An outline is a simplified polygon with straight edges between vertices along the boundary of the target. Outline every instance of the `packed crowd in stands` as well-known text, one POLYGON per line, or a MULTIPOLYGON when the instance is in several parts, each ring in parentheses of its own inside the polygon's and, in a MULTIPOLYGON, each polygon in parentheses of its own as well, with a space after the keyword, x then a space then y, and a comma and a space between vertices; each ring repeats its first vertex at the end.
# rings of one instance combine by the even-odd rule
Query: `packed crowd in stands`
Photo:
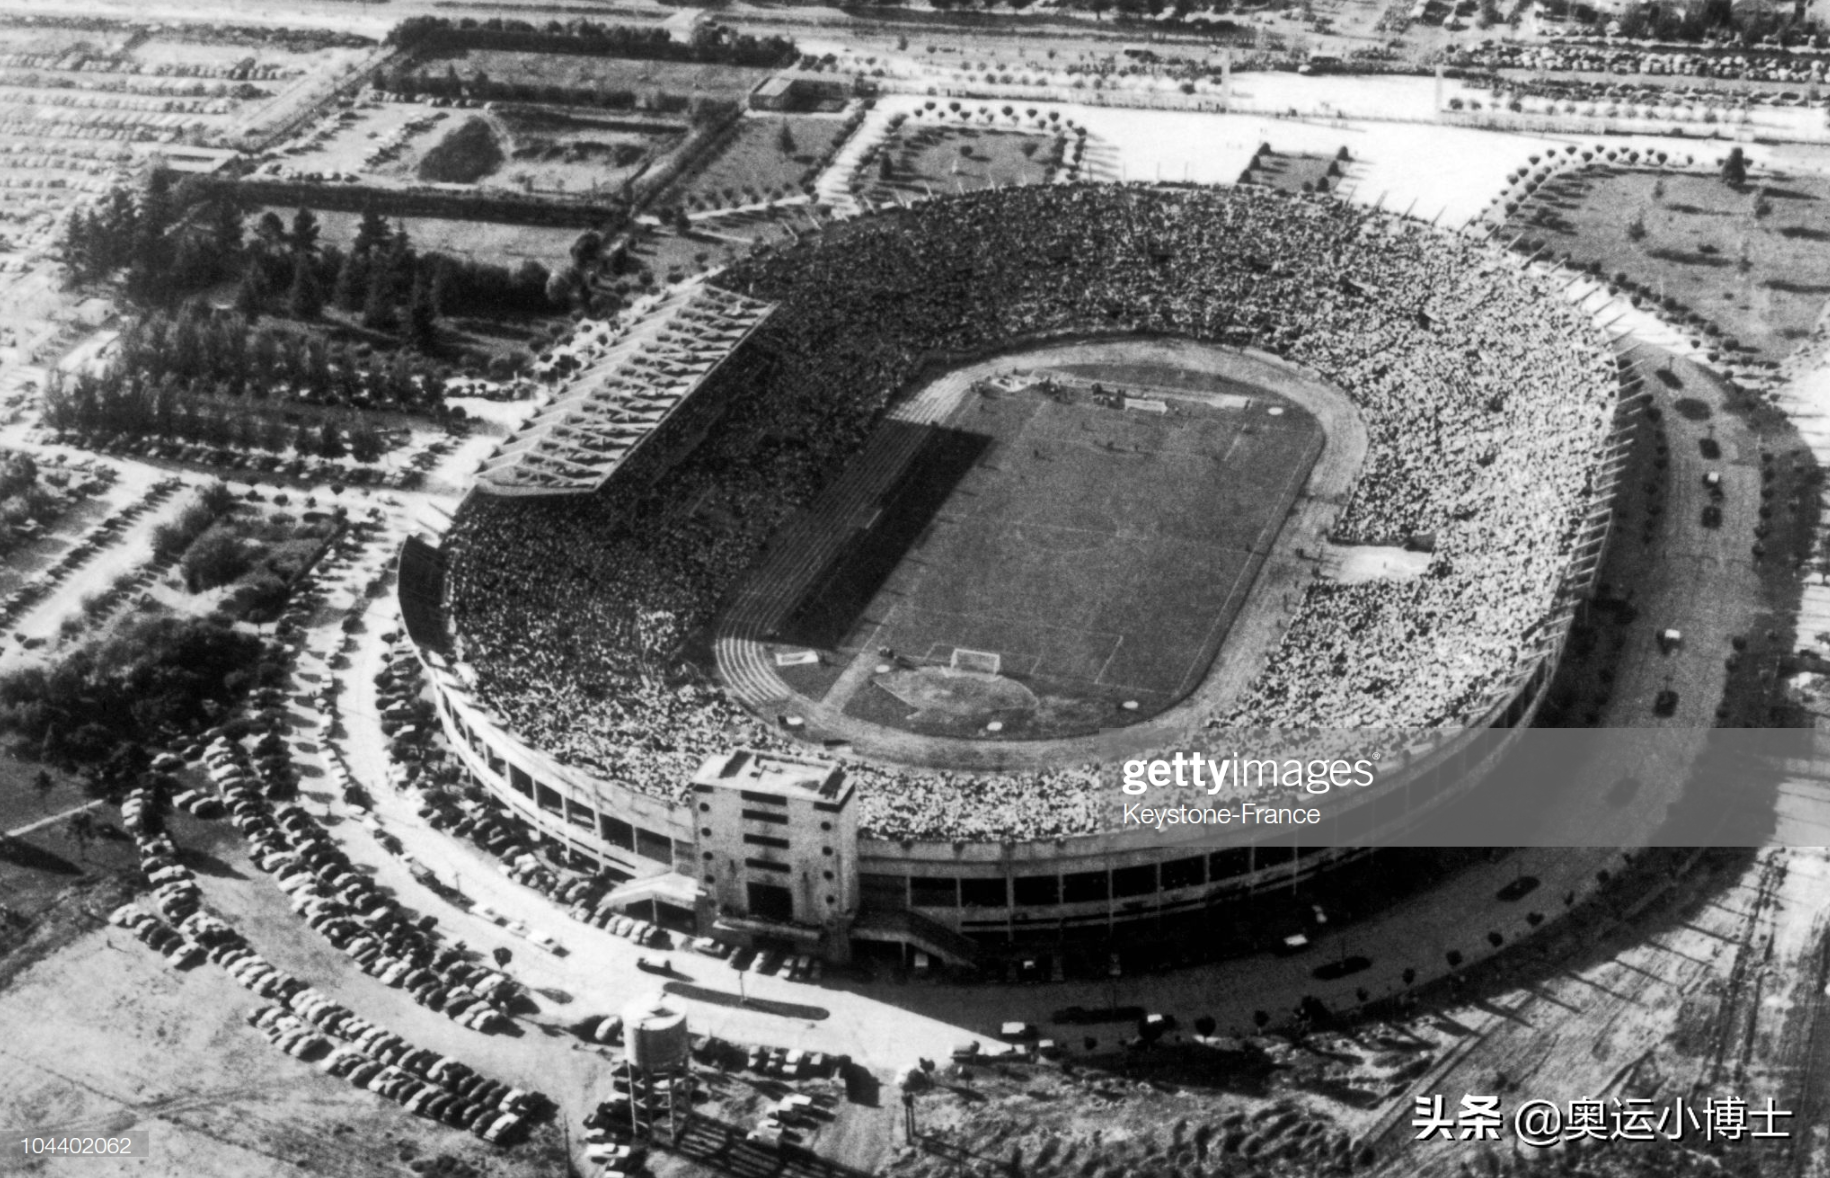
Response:
MULTIPOLYGON (((1617 365, 1596 328, 1539 279, 1493 248, 1366 208, 1257 191, 1060 185, 981 193, 845 224, 787 252, 761 255, 723 272, 720 285, 779 307, 752 343, 774 359, 701 444, 652 486, 613 479, 595 495, 529 499, 472 496, 450 532, 448 602, 461 658, 475 669, 477 696, 521 739, 608 780, 678 799, 702 757, 737 743, 781 746, 781 739, 682 668, 679 655, 780 524, 844 466, 927 355, 1100 330, 1161 333, 1261 347, 1320 371, 1360 407, 1369 436, 1364 468, 1333 536, 1339 543, 1412 544, 1432 551, 1427 575, 1406 582, 1314 583, 1268 665, 1215 723, 1241 727, 1437 727, 1467 722, 1502 694, 1556 600, 1612 421, 1617 365)), ((854 763, 863 834, 888 838, 1044 838, 1093 830, 1110 796, 1096 767, 973 776, 854 763)))

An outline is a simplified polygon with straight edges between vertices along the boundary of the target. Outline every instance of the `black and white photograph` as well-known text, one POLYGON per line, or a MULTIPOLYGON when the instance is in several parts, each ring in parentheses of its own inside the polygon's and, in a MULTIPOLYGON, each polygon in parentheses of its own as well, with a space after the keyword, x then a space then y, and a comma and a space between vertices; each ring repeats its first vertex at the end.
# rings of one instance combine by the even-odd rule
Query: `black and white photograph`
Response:
POLYGON ((309 1178, 1830 1178, 1830 116, 1830 7, 1794 0, 0 0, 0 1175, 309 1178))

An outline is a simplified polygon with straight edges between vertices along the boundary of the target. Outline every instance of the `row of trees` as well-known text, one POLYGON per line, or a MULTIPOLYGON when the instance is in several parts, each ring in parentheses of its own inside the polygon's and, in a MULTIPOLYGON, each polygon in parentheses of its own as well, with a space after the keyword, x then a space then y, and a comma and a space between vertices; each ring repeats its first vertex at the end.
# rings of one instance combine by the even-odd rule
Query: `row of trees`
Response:
POLYGON ((397 352, 391 361, 378 352, 280 328, 233 313, 215 313, 193 302, 175 313, 153 311, 123 330, 105 374, 91 379, 106 389, 117 389, 131 380, 157 386, 171 380, 225 398, 295 398, 318 403, 412 408, 435 403, 440 393, 429 367, 397 352))
POLYGON ((134 379, 112 388, 93 376, 80 376, 72 382, 54 378, 45 391, 43 420, 51 429, 96 437, 139 437, 280 454, 290 448, 301 457, 350 458, 365 464, 377 461, 388 448, 383 434, 365 418, 350 413, 341 424, 328 418, 317 422, 289 421, 281 411, 228 404, 207 386, 169 378, 157 384, 134 379))
POLYGON ((485 102, 588 106, 617 111, 640 111, 670 115, 686 114, 694 126, 714 124, 732 117, 741 109, 735 100, 680 94, 662 90, 641 93, 626 87, 603 85, 580 87, 497 80, 480 68, 467 77, 459 74, 454 65, 448 64, 443 72, 414 71, 403 63, 375 80, 379 89, 412 98, 425 97, 485 102))
POLYGON ((788 63, 797 56, 793 41, 783 36, 755 37, 712 22, 701 23, 688 42, 676 41, 664 27, 608 25, 586 19, 540 25, 512 18, 458 19, 426 16, 408 18, 393 28, 387 43, 413 49, 423 54, 452 53, 483 49, 633 58, 775 68, 788 63))

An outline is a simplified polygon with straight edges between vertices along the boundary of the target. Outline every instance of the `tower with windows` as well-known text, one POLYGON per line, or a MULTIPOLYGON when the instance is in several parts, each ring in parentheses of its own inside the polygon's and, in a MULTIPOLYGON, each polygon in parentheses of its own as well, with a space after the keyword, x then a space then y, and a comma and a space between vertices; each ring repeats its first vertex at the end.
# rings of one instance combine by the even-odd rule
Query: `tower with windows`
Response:
POLYGON ((707 758, 693 780, 692 801, 702 884, 714 907, 714 930, 730 940, 786 942, 796 950, 841 962, 847 958, 850 929, 858 907, 857 824, 852 788, 841 767, 817 758, 740 749, 707 758))

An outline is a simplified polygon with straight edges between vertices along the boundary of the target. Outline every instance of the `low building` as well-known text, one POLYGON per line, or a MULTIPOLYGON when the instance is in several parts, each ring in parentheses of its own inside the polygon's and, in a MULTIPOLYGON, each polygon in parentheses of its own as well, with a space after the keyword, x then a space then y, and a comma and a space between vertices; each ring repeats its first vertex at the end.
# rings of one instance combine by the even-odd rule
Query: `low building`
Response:
POLYGON ((776 75, 767 79, 753 91, 750 97, 751 109, 782 112, 794 109, 797 95, 797 80, 783 75, 776 75))

